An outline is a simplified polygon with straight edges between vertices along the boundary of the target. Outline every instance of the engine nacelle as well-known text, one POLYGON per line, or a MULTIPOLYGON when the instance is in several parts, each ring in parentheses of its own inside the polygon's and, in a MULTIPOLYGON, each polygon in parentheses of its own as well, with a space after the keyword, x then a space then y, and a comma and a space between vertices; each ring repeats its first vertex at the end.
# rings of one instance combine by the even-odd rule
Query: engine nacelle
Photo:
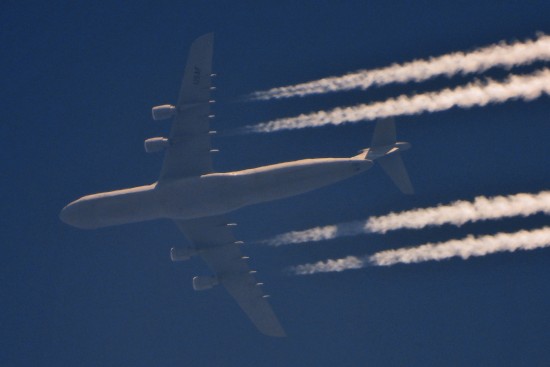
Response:
POLYGON ((153 137, 155 138, 150 138, 144 141, 144 147, 146 152, 149 153, 157 152, 165 149, 169 147, 170 144, 169 139, 162 137, 153 137))
POLYGON ((196 250, 195 250, 191 248, 188 247, 184 248, 171 248, 170 253, 170 257, 173 262, 190 260, 188 259, 196 254, 196 250))
POLYGON ((210 289, 220 283, 216 277, 208 276, 195 276, 193 279, 193 290, 198 291, 210 289))
POLYGON ((157 106, 152 108, 152 115, 154 120, 161 120, 168 119, 175 115, 176 111, 176 107, 172 105, 160 105, 162 106, 157 106))

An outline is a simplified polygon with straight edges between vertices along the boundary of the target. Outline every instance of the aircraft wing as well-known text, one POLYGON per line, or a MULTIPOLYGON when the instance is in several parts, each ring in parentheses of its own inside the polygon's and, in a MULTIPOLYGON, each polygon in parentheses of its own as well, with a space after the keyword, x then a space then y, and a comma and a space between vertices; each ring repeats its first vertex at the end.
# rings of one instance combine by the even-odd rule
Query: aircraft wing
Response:
POLYGON ((210 143, 209 122, 210 108, 209 104, 211 84, 213 45, 213 32, 197 38, 191 46, 177 103, 175 116, 173 120, 169 137, 170 145, 166 151, 160 176, 159 181, 176 179, 193 176, 198 176, 212 172, 211 147, 210 143))
POLYGON ((259 330, 266 335, 279 337, 286 336, 284 331, 262 291, 261 286, 256 280, 239 248, 241 242, 237 241, 231 231, 231 225, 225 216, 213 216, 183 221, 175 220, 178 226, 194 246, 197 253, 201 256, 216 275, 219 284, 223 285, 259 330))

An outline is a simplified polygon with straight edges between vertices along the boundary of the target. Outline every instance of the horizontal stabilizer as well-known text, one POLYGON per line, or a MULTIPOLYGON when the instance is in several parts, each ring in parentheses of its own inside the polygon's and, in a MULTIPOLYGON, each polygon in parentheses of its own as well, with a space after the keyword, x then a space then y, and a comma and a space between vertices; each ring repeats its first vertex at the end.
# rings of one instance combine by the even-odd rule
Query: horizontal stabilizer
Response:
POLYGON ((393 118, 379 120, 376 125, 370 148, 366 150, 365 158, 371 160, 378 162, 384 171, 392 180, 401 191, 406 194, 413 194, 414 190, 400 155, 400 152, 410 148, 410 144, 405 142, 396 142, 396 130, 393 118))
POLYGON ((384 171, 392 180, 400 190, 402 192, 405 194, 413 194, 414 190, 400 155, 399 152, 397 152, 380 158, 376 160, 380 165, 384 171))

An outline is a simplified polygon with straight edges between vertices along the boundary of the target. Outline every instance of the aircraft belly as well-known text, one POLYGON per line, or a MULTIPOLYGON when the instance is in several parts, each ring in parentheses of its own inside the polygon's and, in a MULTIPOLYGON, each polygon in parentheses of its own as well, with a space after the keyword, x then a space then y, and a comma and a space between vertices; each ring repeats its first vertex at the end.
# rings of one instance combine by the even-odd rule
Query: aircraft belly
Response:
POLYGON ((126 196, 113 197, 106 200, 99 200, 96 205, 95 212, 99 223, 103 226, 139 222, 158 218, 158 211, 156 208, 153 192, 148 192, 126 196))
POLYGON ((271 170, 264 170, 250 174, 248 179, 250 187, 248 195, 249 199, 253 202, 260 202, 269 201, 292 196, 307 192, 345 179, 355 175, 369 168, 373 163, 367 160, 345 159, 323 159, 321 160, 308 160, 312 162, 306 165, 299 161, 295 164, 290 164, 286 167, 276 167, 271 170))
POLYGON ((146 186, 96 194, 83 197, 68 205, 63 210, 61 214, 62 219, 66 222, 80 228, 97 228, 122 224, 144 221, 158 218, 158 211, 155 198, 154 185, 146 186))
POLYGON ((68 205, 62 212, 63 220, 77 227, 84 228, 94 228, 145 221, 159 218, 188 219, 218 215, 226 213, 248 205, 289 197, 313 190, 347 178, 370 168, 372 162, 361 159, 315 159, 287 163, 231 173, 218 173, 164 183, 159 186, 152 185, 86 196, 68 205))
POLYGON ((166 184, 159 188, 158 200, 164 217, 176 219, 189 219, 217 215, 229 212, 243 206, 242 195, 239 194, 235 178, 227 174, 211 174, 194 178, 181 180, 166 184))

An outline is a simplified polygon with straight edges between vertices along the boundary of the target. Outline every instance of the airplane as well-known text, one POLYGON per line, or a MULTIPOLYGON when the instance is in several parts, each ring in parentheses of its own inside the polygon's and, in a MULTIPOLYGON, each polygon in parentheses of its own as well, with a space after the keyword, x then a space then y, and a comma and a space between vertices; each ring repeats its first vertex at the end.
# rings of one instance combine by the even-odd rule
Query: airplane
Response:
POLYGON ((381 120, 376 125, 371 147, 350 158, 328 158, 306 159, 225 173, 215 172, 212 163, 210 119, 213 42, 213 32, 197 38, 191 45, 177 104, 157 106, 152 109, 153 120, 173 119, 169 137, 156 137, 145 140, 144 146, 147 153, 164 151, 164 159, 158 182, 148 185, 84 196, 64 207, 60 213, 60 220, 72 226, 83 229, 91 229, 165 218, 173 220, 187 238, 190 245, 172 248, 170 252, 171 261, 184 261, 198 254, 216 275, 194 277, 192 283, 194 290, 207 290, 219 284, 224 286, 261 333, 270 336, 283 338, 286 334, 255 277, 240 249, 243 242, 236 239, 232 233, 235 224, 225 214, 246 206, 298 195, 348 178, 368 170, 376 160, 404 193, 412 193, 413 189, 399 153, 411 147, 408 143, 396 142, 395 123, 391 120, 381 120))

